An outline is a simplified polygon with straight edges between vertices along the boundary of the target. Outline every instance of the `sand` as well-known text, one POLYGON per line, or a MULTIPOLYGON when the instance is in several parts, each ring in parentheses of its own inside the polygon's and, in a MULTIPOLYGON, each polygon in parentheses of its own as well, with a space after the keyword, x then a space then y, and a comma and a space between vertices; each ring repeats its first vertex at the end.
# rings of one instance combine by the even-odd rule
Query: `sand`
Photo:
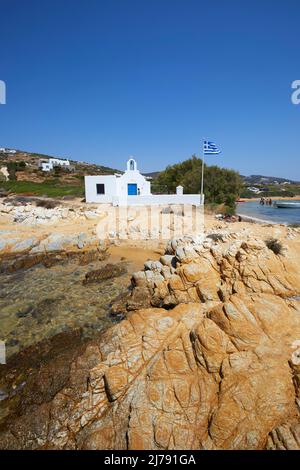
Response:
MULTIPOLYGON (((20 223, 16 223, 9 221, 9 216, 3 215, 0 218, 0 230, 11 230, 18 233, 18 235, 25 239, 34 236, 42 238, 54 233, 65 234, 76 234, 84 232, 90 237, 95 236, 97 232, 96 228, 101 218, 94 220, 62 220, 56 224, 30 226, 20 223)), ((156 260, 164 253, 164 249, 166 244, 166 240, 128 240, 116 240, 112 242, 109 248, 110 258, 111 262, 118 262, 125 258, 129 262, 131 263, 134 270, 138 270, 142 268, 145 261, 149 259, 156 260)), ((289 229, 285 226, 273 223, 252 223, 248 221, 238 222, 228 222, 217 220, 213 214, 205 214, 204 219, 204 224, 205 230, 218 230, 220 229, 232 232, 238 232, 246 230, 250 234, 257 237, 266 239, 272 237, 281 239, 285 239, 289 229)), ((68 202, 70 206, 83 205, 81 200, 68 202)), ((86 210, 91 210, 98 207, 97 205, 85 204, 86 210)))

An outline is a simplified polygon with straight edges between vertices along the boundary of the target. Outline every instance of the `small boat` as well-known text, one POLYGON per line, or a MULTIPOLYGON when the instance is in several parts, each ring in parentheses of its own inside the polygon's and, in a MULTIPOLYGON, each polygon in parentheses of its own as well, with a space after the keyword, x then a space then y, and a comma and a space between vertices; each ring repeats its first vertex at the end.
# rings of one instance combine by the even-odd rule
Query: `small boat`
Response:
POLYGON ((274 203, 274 206, 278 208, 289 208, 300 209, 300 202, 283 202, 279 201, 274 203))

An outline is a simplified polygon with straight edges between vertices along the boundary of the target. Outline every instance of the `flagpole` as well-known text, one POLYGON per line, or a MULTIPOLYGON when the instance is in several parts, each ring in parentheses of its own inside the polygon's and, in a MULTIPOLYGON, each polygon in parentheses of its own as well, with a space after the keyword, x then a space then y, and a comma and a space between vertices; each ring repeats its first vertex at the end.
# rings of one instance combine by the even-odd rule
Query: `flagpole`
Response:
POLYGON ((204 204, 204 196, 203 192, 204 186, 204 142, 203 140, 202 153, 202 164, 201 181, 201 193, 200 204, 204 204))

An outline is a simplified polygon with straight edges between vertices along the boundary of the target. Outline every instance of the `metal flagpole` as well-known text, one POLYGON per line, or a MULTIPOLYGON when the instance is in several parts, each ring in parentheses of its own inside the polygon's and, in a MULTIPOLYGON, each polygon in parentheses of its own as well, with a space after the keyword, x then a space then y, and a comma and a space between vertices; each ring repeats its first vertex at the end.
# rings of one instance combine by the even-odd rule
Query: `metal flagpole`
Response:
POLYGON ((200 204, 204 204, 204 196, 203 192, 204 184, 204 140, 203 142, 203 146, 202 151, 203 149, 202 156, 202 166, 201 183, 201 195, 200 204))

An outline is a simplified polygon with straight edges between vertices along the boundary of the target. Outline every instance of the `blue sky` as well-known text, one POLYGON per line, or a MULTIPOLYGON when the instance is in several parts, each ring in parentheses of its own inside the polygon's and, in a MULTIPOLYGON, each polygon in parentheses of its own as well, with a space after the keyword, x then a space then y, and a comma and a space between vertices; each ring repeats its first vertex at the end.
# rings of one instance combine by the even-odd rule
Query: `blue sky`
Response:
POLYGON ((0 105, 0 145, 84 160, 122 169, 129 155, 134 155, 142 171, 154 171, 201 152, 201 141, 204 136, 215 141, 223 149, 220 157, 210 157, 209 162, 236 169, 243 174, 267 174, 300 180, 300 106, 291 104, 291 82, 300 78, 299 56, 300 52, 299 30, 300 14, 300 0, 42 0, 0 0, 0 79, 7 83, 7 105, 0 105))

